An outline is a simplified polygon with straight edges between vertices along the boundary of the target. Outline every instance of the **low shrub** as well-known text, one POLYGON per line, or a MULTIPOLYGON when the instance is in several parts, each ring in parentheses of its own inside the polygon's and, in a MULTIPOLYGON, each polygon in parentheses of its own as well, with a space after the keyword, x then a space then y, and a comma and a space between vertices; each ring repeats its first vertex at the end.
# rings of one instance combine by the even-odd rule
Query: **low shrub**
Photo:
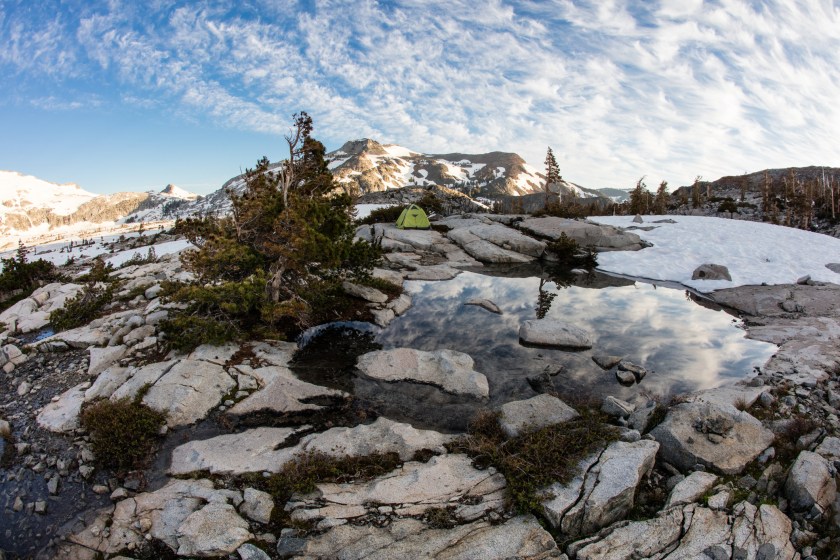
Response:
POLYGON ((83 410, 80 416, 80 423, 90 434, 92 450, 97 460, 102 466, 120 469, 140 468, 150 456, 159 437, 161 428, 165 421, 165 414, 152 409, 137 400, 124 398, 116 401, 102 400, 94 403, 83 410))
POLYGON ((378 223, 395 223, 404 209, 408 207, 405 205, 399 205, 395 206, 389 206, 372 210, 368 216, 357 221, 359 224, 368 225, 378 223))
POLYGON ((504 475, 508 484, 507 489, 509 502, 520 512, 538 511, 540 506, 539 492, 554 482, 567 483, 576 473, 576 467, 582 459, 616 437, 615 429, 607 425, 602 414, 591 409, 580 407, 580 417, 569 422, 551 426, 513 438, 508 438, 499 425, 497 412, 484 411, 478 414, 471 423, 468 434, 449 445, 450 451, 464 453, 472 456, 478 468, 494 467, 504 475))
POLYGON ((0 312, 27 296, 36 288, 48 283, 64 280, 63 276, 59 273, 53 263, 40 259, 28 263, 28 250, 20 243, 15 258, 0 259, 0 297, 0 312))
POLYGON ((559 238, 547 244, 546 249, 555 256, 559 263, 569 266, 582 266, 588 268, 594 268, 597 264, 597 254, 593 248, 589 248, 582 249, 576 240, 569 237, 563 232, 559 238))
POLYGON ((99 316, 105 306, 113 301, 114 295, 114 285, 103 285, 99 283, 92 283, 84 286, 76 296, 67 300, 63 308, 53 311, 50 315, 49 320, 53 327, 58 332, 78 327, 88 323, 99 316))

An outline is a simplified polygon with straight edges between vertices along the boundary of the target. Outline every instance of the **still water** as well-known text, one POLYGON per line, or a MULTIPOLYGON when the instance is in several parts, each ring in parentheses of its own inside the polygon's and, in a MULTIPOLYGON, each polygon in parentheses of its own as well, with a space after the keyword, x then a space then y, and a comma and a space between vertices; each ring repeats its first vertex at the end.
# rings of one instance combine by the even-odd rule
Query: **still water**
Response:
POLYGON ((608 394, 633 402, 718 386, 753 374, 777 350, 774 345, 747 339, 740 320, 683 290, 629 280, 598 273, 576 275, 567 270, 547 271, 537 267, 466 272, 449 281, 408 281, 404 287, 413 299, 413 307, 383 330, 365 332, 345 329, 323 331, 299 356, 297 369, 302 376, 351 391, 383 414, 440 429, 461 429, 481 404, 492 406, 536 395, 528 379, 545 371, 561 371, 552 382, 562 397, 601 399, 608 394), (450 349, 468 353, 475 360, 475 369, 489 378, 490 403, 474 403, 446 395, 430 387, 409 384, 387 385, 350 376, 356 355, 378 348, 409 347, 424 350, 450 349), (592 350, 574 351, 522 346, 517 335, 522 321, 540 317, 568 321, 591 332, 594 343, 592 350), (603 371, 591 358, 599 354, 616 355, 646 368, 649 373, 640 383, 627 387, 619 384, 613 372, 603 371), (476 297, 491 300, 503 310, 501 316, 465 302, 476 297))

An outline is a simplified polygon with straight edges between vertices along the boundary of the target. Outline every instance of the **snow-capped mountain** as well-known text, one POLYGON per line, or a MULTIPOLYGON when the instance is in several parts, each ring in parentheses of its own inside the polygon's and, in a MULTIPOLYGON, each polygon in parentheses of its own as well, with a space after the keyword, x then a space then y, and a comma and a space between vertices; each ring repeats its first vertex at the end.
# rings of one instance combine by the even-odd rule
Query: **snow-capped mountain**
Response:
POLYGON ((398 145, 382 144, 370 139, 348 141, 339 149, 328 154, 329 166, 342 188, 351 195, 356 195, 409 186, 443 185, 471 195, 491 198, 501 195, 522 195, 542 190, 543 178, 516 153, 494 152, 483 154, 423 154, 398 145))
POLYGON ((79 234, 128 222, 165 219, 176 210, 187 206, 199 197, 173 185, 168 185, 160 192, 123 192, 106 195, 98 195, 84 190, 76 184, 55 184, 32 176, 10 171, 0 171, 0 250, 7 249, 20 239, 25 242, 37 236, 65 231, 79 234))

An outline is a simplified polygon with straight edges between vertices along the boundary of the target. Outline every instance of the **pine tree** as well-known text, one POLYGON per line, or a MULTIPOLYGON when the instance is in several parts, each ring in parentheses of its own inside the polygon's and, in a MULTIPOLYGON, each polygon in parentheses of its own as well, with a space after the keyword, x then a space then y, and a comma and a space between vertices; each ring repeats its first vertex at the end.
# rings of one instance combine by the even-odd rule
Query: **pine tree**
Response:
POLYGON ((650 205, 650 194, 644 182, 643 183, 644 176, 637 181, 636 186, 630 194, 630 214, 646 214, 650 205))
POLYGON ((545 188, 545 192, 549 194, 551 185, 556 185, 558 188, 562 179, 559 167, 551 147, 548 147, 545 162, 546 169, 545 174, 546 179, 545 188))
POLYGON ((172 299, 189 304, 188 308, 167 325, 169 331, 188 332, 196 336, 184 337, 187 342, 218 342, 255 330, 283 335, 341 315, 341 281, 346 278, 365 280, 381 254, 379 248, 362 241, 355 241, 351 199, 346 193, 334 194, 336 184, 324 158, 327 149, 311 136, 312 120, 306 113, 296 114, 292 130, 286 137, 289 148, 289 158, 273 169, 266 157, 259 160, 256 167, 246 171, 245 188, 241 194, 230 192, 232 211, 230 217, 190 219, 179 222, 178 227, 199 249, 185 255, 184 264, 197 276, 196 284, 178 287, 172 299))
POLYGON ((697 176, 692 186, 691 193, 692 208, 699 208, 701 204, 700 186, 701 176, 697 176))
POLYGON ((656 214, 662 215, 666 214, 669 195, 667 187, 667 181, 663 180, 658 187, 654 204, 656 214))

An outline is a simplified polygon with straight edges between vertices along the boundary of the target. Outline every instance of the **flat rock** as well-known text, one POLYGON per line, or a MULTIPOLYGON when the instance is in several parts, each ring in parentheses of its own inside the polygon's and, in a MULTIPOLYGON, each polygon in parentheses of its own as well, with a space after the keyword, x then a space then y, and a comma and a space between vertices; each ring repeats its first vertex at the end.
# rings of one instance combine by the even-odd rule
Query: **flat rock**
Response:
POLYGON ((656 517, 650 520, 617 523, 594 536, 574 543, 568 547, 569 555, 577 560, 629 560, 637 558, 699 559, 704 558, 715 558, 714 552, 719 546, 725 558, 735 557, 749 559, 773 559, 793 560, 799 557, 790 540, 792 528, 790 520, 775 506, 763 505, 757 508, 745 501, 733 506, 732 514, 722 511, 715 511, 692 504, 665 510, 656 517))
POLYGON ((468 300, 463 304, 466 305, 477 306, 496 314, 502 314, 502 310, 492 301, 487 299, 477 298, 473 298, 468 300))
POLYGON ((809 511, 816 506, 820 513, 827 511, 835 499, 837 491, 836 482, 827 460, 819 454, 808 451, 801 451, 791 468, 785 484, 785 493, 794 511, 809 511))
POLYGON ((430 352, 405 348, 371 352, 360 357, 356 368, 363 377, 388 382, 407 381, 435 386, 448 393, 483 398, 489 398, 489 385, 486 377, 473 369, 474 363, 471 357, 467 354, 446 349, 430 352))
POLYGON ((466 227, 462 227, 452 230, 446 235, 461 247, 471 256, 484 263, 523 263, 530 262, 538 258, 544 253, 546 244, 531 237, 524 235, 520 232, 500 224, 477 224, 466 227))
POLYGON ((592 347, 593 343, 591 334, 585 330, 566 322, 547 319, 525 321, 521 326, 519 332, 519 340, 532 344, 577 349, 587 349, 592 347))
POLYGON ((79 427, 79 414, 85 398, 85 391, 88 387, 88 383, 82 383, 64 392, 60 397, 58 401, 47 404, 37 416, 37 422, 40 427, 53 432, 71 432, 79 427))
POLYGON ((111 400, 117 400, 123 398, 134 398, 144 387, 153 385, 181 360, 174 359, 168 361, 152 363, 138 368, 130 368, 128 379, 112 392, 111 396, 111 400))
POLYGON ((664 509, 677 505, 689 504, 697 501, 713 487, 718 478, 715 474, 702 471, 695 471, 686 477, 675 486, 670 493, 664 509))
POLYGON ((833 272, 840 274, 840 263, 828 263, 824 266, 833 272))
POLYGON ((397 452, 403 461, 412 458, 417 451, 428 449, 438 453, 446 452, 444 445, 456 437, 428 430, 418 430, 407 424, 397 423, 381 416, 374 423, 358 425, 352 428, 342 427, 332 428, 323 433, 304 436, 294 447, 282 447, 297 430, 289 428, 275 428, 265 427, 255 428, 236 434, 227 434, 204 440, 187 442, 173 451, 169 474, 180 475, 203 471, 224 474, 241 474, 251 472, 279 472, 283 466, 297 455, 313 452, 323 453, 332 457, 363 456, 379 453, 397 452))
POLYGON ((477 260, 484 263, 503 264, 511 264, 532 262, 536 258, 503 248, 472 233, 469 228, 463 228, 449 231, 447 236, 464 249, 465 252, 477 260))
POLYGON ((260 388, 256 391, 232 407, 229 412, 235 415, 243 415, 263 411, 269 411, 281 413, 296 412, 307 410, 316 410, 323 407, 303 401, 316 397, 340 397, 346 395, 343 392, 308 383, 299 379, 286 367, 271 366, 254 369, 248 366, 237 366, 237 370, 257 380, 260 388))
POLYGON ((342 427, 332 428, 320 434, 309 435, 301 439, 298 448, 301 452, 318 452, 337 457, 348 456, 363 456, 379 453, 396 452, 402 460, 409 460, 418 451, 428 449, 440 454, 446 452, 445 445, 456 437, 429 430, 419 430, 408 424, 395 422, 385 417, 380 417, 371 424, 361 424, 352 428, 342 427))
POLYGON ((554 497, 543 502, 543 510, 551 525, 569 535, 590 534, 624 517, 633 508, 637 487, 654 465, 659 444, 648 439, 634 442, 613 442, 600 454, 583 461, 579 466, 579 475, 567 485, 557 483, 545 490, 554 497))
POLYGON ((192 555, 204 557, 226 555, 234 552, 238 547, 255 536, 250 532, 248 523, 239 516, 234 507, 227 503, 221 502, 209 502, 205 506, 189 515, 178 528, 177 536, 178 546, 177 555, 182 556, 188 556, 192 555))
POLYGON ((167 414, 167 426, 172 427, 188 425, 204 418, 211 409, 218 405, 226 394, 236 387, 236 383, 219 364, 195 359, 186 359, 177 363, 150 388, 143 399, 143 403, 152 408, 167 414))
POLYGON ((455 454, 432 457, 427 463, 406 462, 402 467, 366 483, 318 484, 316 491, 305 496, 293 496, 289 508, 292 519, 299 522, 326 519, 333 521, 357 518, 369 514, 377 514, 381 506, 390 506, 395 514, 401 516, 423 515, 430 508, 454 507, 453 514, 459 518, 475 519, 492 510, 503 511, 505 499, 504 492, 506 485, 504 477, 494 469, 479 470, 472 467, 472 459, 464 455, 455 454))
POLYGON ((132 373, 131 369, 126 367, 112 366, 100 373, 89 389, 86 390, 84 398, 86 402, 101 398, 108 398, 122 385, 129 379, 132 373))
POLYGON ((499 422, 502 429, 508 437, 514 437, 530 431, 535 431, 548 426, 569 421, 579 416, 577 412, 561 400, 548 394, 542 394, 529 399, 505 403, 500 408, 499 422))
POLYGON ((296 450, 291 447, 283 447, 290 438, 304 428, 290 428, 258 427, 234 434, 225 434, 204 440, 192 440, 173 449, 169 473, 175 476, 204 471, 214 474, 229 474, 236 475, 250 472, 277 471, 294 456, 296 450))
POLYGON ((762 426, 760 422, 746 412, 734 411, 710 403, 693 402, 679 404, 671 408, 663 422, 650 432, 662 446, 660 452, 661 459, 684 471, 692 469, 698 463, 724 474, 738 474, 774 441, 773 433, 762 426))
POLYGON ((342 288, 348 295, 359 298, 372 303, 384 303, 388 301, 388 296, 382 292, 372 287, 356 284, 348 281, 342 282, 342 288))
POLYGON ((306 542, 298 557, 307 560, 319 558, 339 558, 343 560, 392 560, 396 558, 437 558, 449 560, 503 560, 515 558, 519 560, 539 560, 563 557, 551 535, 543 529, 533 515, 523 515, 509 520, 502 524, 494 524, 483 520, 457 526, 452 529, 432 529, 419 520, 410 518, 396 519, 385 527, 344 525, 335 528, 306 542))
POLYGON ((643 247, 641 239, 638 235, 609 226, 602 226, 587 222, 554 217, 541 217, 539 218, 527 218, 519 224, 519 229, 530 233, 542 238, 556 240, 563 234, 575 241, 582 247, 594 247, 599 249, 618 250, 635 250, 643 247))
POLYGON ((88 375, 92 377, 98 375, 120 359, 126 354, 127 347, 123 345, 116 345, 103 348, 91 347, 89 350, 89 360, 88 375))

